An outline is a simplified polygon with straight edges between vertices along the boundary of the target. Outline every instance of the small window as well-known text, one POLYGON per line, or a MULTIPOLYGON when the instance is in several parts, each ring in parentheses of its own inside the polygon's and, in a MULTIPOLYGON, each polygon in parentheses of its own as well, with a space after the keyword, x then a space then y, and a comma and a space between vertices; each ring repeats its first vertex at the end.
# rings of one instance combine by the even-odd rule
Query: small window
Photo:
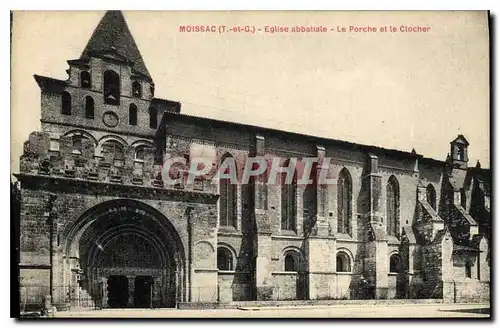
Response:
POLYGON ((155 88, 154 85, 151 85, 150 88, 151 97, 154 97, 155 88))
POLYGON ((395 254, 390 257, 390 265, 389 272, 392 273, 400 273, 402 272, 401 263, 401 259, 399 255, 395 254))
POLYGON ((50 142, 50 148, 48 148, 52 151, 59 151, 60 149, 60 143, 59 139, 54 139, 56 138, 52 139, 51 137, 50 142))
POLYGON ((90 88, 91 84, 91 77, 89 72, 87 71, 82 71, 80 74, 80 83, 82 88, 90 88))
POLYGON ((459 145, 457 147, 457 159, 461 161, 464 161, 465 159, 465 150, 463 146, 459 145))
POLYGON ((149 146, 143 145, 139 145, 141 146, 137 146, 135 152, 135 160, 138 160, 143 161, 145 157, 145 153, 147 148, 151 148, 149 146))
POLYGON ((64 92, 62 95, 62 102, 61 113, 64 115, 71 115, 71 110, 72 104, 71 96, 68 92, 64 92))
POLYGON ((222 271, 233 271, 232 255, 230 251, 226 248, 220 246, 217 250, 217 268, 222 271))
POLYGON ((92 97, 88 96, 85 99, 85 117, 87 118, 94 119, 94 101, 92 97))
POLYGON ((351 272, 351 265, 349 256, 345 252, 341 251, 339 253, 338 251, 336 258, 337 272, 351 272))
POLYGON ((470 261, 466 261, 465 266, 465 274, 467 278, 472 278, 472 265, 470 261))
POLYGON ((133 97, 141 98, 142 96, 142 87, 139 81, 133 81, 132 86, 132 93, 133 97))
POLYGON ((144 147, 142 146, 140 147, 138 147, 136 151, 135 158, 137 160, 144 160, 144 147))
POLYGON ((426 196, 428 204, 435 210, 436 210, 436 192, 432 184, 429 184, 426 189, 426 196))
POLYGON ((130 104, 129 109, 129 125, 137 125, 137 106, 134 104, 130 104))
POLYGON ((150 128, 155 129, 156 129, 158 124, 157 109, 154 107, 150 107, 149 111, 150 121, 150 128))
POLYGON ((83 139, 86 138, 80 135, 76 135, 72 137, 72 143, 73 153, 76 154, 81 154, 83 150, 83 139))
POLYGON ((285 256, 284 265, 285 263, 285 271, 288 272, 297 272, 298 270, 298 265, 296 257, 293 256, 293 254, 289 254, 285 256))

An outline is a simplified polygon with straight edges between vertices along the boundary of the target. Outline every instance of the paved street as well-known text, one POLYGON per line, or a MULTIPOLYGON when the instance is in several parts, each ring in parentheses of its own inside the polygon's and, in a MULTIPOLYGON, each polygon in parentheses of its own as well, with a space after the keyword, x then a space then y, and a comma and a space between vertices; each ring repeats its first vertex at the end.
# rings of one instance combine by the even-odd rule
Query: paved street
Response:
POLYGON ((132 318, 225 318, 237 317, 258 318, 374 318, 426 318, 445 317, 449 318, 456 317, 489 317, 489 304, 426 304, 406 305, 377 305, 373 306, 361 305, 308 306, 281 308, 252 308, 230 309, 185 310, 173 309, 157 309, 153 310, 139 309, 122 309, 70 312, 60 312, 55 315, 60 318, 80 317, 117 318, 121 317, 132 318))

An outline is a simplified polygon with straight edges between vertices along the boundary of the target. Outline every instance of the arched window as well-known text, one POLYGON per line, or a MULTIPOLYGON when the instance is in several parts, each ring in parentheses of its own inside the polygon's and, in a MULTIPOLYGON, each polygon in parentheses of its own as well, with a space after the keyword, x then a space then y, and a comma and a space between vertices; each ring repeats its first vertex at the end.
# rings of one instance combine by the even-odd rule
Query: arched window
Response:
POLYGON ((91 84, 91 76, 89 72, 87 71, 82 71, 80 74, 80 84, 82 88, 90 88, 91 84))
POLYGON ((391 176, 388 181, 386 189, 386 203, 387 225, 387 235, 392 236, 399 237, 399 188, 398 183, 395 177, 391 176))
MULTIPOLYGON (((219 202, 220 224, 222 226, 231 226, 236 228, 236 185, 231 182, 231 179, 227 178, 221 178, 219 181, 219 189, 220 193, 219 202)), ((222 158, 221 163, 223 163, 226 158, 231 157, 230 155, 227 155, 222 158)), ((229 173, 229 167, 227 167, 225 172, 225 174, 229 173)))
POLYGON ((338 233, 349 234, 351 233, 351 210, 352 188, 351 178, 349 172, 345 168, 339 173, 338 184, 338 233))
POLYGON ((120 80, 119 75, 115 72, 110 70, 104 71, 104 103, 114 105, 119 105, 120 101, 120 80))
POLYGON ((467 278, 471 278, 472 276, 472 265, 470 261, 468 259, 465 264, 465 274, 467 278))
POLYGON ((338 251, 336 257, 336 265, 337 269, 335 270, 338 272, 351 272, 351 263, 349 255, 347 253, 343 251, 338 251))
POLYGON ((62 95, 62 101, 61 114, 66 115, 71 115, 71 111, 72 105, 71 95, 67 92, 63 92, 62 95))
POLYGON ((217 250, 217 267, 219 270, 226 271, 232 271, 233 269, 233 261, 231 251, 224 247, 219 247, 217 250))
POLYGON ((93 119, 94 117, 94 101, 92 97, 88 96, 85 99, 85 117, 93 119))
POLYGON ((124 156, 124 149, 123 145, 119 142, 115 140, 107 140, 102 146, 102 155, 104 156, 105 160, 123 160, 124 156))
MULTIPOLYGON (((286 178, 287 176, 286 172, 282 173, 281 180, 281 229, 283 230, 296 231, 296 206, 297 184, 297 176, 295 170, 291 183, 288 183, 286 178)), ((288 159, 283 165, 284 168, 290 165, 290 161, 288 159)))
POLYGON ((156 129, 158 124, 157 109, 154 107, 150 107, 149 110, 149 124, 150 128, 156 129))
POLYGON ((137 125, 137 106, 134 104, 130 104, 129 109, 129 125, 137 125))
POLYGON ((432 184, 428 184, 427 188, 426 189, 426 195, 427 201, 431 207, 435 210, 436 210, 436 192, 432 184))
POLYGON ((288 272, 297 272, 298 270, 298 260, 297 256, 293 256, 295 255, 290 253, 286 255, 284 259, 284 263, 285 271, 288 272))
POLYGON ((142 87, 139 81, 133 81, 132 84, 132 93, 133 97, 141 98, 142 96, 142 87))
POLYGON ((463 145, 457 145, 457 159, 461 161, 465 161, 465 149, 463 145))
POLYGON ((389 272, 392 273, 401 273, 402 271, 402 262, 400 257, 398 254, 394 254, 390 257, 389 272))

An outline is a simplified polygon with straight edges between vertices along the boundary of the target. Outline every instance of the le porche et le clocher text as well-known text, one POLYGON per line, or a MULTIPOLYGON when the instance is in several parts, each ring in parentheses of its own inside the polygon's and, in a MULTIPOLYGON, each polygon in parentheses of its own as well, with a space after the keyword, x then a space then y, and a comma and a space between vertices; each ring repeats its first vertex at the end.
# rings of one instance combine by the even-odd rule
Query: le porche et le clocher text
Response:
POLYGON ((241 33, 266 33, 270 34, 285 33, 326 33, 330 32, 339 33, 425 33, 431 31, 431 27, 427 26, 413 25, 392 25, 374 26, 368 25, 364 26, 352 25, 338 25, 334 26, 314 25, 295 25, 291 26, 281 25, 266 25, 262 26, 248 25, 238 25, 234 26, 224 25, 198 24, 192 25, 179 25, 179 32, 184 33, 228 33, 232 32, 241 33))

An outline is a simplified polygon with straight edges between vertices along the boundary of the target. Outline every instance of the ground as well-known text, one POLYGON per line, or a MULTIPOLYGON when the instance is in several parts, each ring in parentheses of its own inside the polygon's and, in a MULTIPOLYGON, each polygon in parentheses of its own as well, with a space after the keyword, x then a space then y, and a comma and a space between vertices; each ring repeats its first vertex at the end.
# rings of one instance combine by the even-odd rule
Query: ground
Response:
POLYGON ((258 308, 222 309, 187 310, 171 309, 121 309, 86 311, 58 312, 55 317, 62 318, 89 317, 100 318, 240 318, 244 317, 249 318, 360 318, 461 318, 469 317, 478 318, 490 318, 490 304, 484 304, 406 304, 404 305, 341 305, 319 306, 276 307, 258 308))

